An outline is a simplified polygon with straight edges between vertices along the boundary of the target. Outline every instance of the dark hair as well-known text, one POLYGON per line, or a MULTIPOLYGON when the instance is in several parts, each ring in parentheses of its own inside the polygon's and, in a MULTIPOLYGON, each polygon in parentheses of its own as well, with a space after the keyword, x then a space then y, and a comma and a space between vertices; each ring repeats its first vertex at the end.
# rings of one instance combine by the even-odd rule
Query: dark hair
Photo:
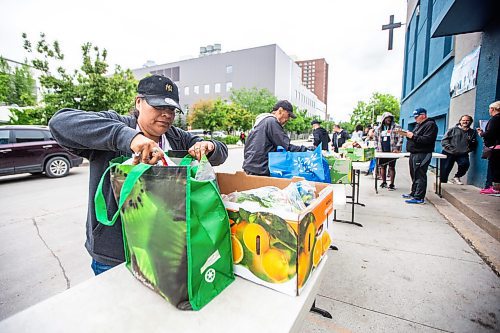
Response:
POLYGON ((334 128, 341 128, 340 125, 336 124, 335 123, 334 128))
POLYGON ((363 131, 363 126, 359 124, 355 127, 356 131, 363 131))
POLYGON ((461 121, 463 117, 467 117, 471 120, 470 121, 472 125, 474 123, 473 118, 472 116, 465 114, 467 115, 462 115, 459 120, 459 122, 461 121))

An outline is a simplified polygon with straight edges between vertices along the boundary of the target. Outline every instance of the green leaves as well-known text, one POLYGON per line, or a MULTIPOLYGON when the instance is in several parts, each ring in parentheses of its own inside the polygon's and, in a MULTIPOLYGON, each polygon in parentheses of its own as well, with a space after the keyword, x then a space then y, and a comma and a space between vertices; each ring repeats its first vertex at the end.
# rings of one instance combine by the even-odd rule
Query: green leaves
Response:
POLYGON ((398 99, 390 94, 386 94, 375 92, 368 103, 363 101, 359 101, 353 112, 351 116, 350 123, 354 128, 358 124, 365 126, 375 123, 377 116, 381 115, 385 112, 391 112, 395 116, 395 120, 397 123, 399 119, 400 107, 400 103, 398 99))

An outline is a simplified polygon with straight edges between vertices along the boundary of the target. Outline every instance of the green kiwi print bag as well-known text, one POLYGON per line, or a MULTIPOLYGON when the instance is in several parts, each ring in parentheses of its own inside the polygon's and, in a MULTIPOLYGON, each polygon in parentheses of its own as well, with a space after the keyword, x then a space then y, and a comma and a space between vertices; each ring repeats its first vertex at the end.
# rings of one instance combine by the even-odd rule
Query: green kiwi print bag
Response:
POLYGON ((118 210, 110 220, 102 191, 102 185, 107 172, 103 175, 95 197, 96 215, 100 223, 109 226, 115 223, 119 214, 121 217, 126 265, 137 279, 166 299, 176 307, 183 310, 199 310, 234 281, 229 220, 215 181, 199 181, 194 179, 199 166, 190 166, 193 159, 187 155, 178 166, 153 166, 141 163, 137 165, 121 164, 129 157, 121 157, 110 162, 109 168, 112 186, 118 205, 118 210))

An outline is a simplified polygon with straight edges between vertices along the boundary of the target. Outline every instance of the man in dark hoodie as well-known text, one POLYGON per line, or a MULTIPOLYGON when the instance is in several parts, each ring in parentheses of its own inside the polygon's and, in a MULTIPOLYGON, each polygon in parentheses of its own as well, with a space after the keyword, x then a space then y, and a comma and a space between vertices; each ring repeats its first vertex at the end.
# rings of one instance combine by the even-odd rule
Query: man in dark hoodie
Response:
POLYGON ((477 133, 470 127, 473 123, 473 118, 469 115, 463 115, 460 119, 458 124, 447 131, 441 142, 443 148, 443 152, 447 157, 443 162, 440 178, 441 183, 446 183, 448 181, 448 177, 456 161, 458 169, 453 179, 448 182, 454 184, 463 185, 460 178, 466 174, 470 165, 469 158, 469 153, 475 149, 477 145, 477 133))
MULTIPOLYGON (((121 220, 111 226, 98 223, 95 211, 94 197, 100 180, 111 160, 122 155, 134 157, 134 165, 140 162, 155 165, 167 150, 185 150, 192 156, 199 160, 205 154, 212 165, 220 165, 227 159, 228 153, 227 146, 215 140, 205 140, 173 126, 176 113, 180 111, 178 88, 168 77, 154 74, 139 81, 133 114, 124 116, 112 111, 93 112, 70 109, 62 109, 53 116, 49 123, 49 128, 58 143, 78 155, 88 159, 90 169, 88 206, 86 228, 87 237, 85 246, 92 258, 91 266, 96 276, 97 275, 125 261, 121 220)), ((108 211, 117 211, 117 205, 111 188, 110 177, 106 177, 102 187, 108 211)))
POLYGON ((423 108, 418 108, 412 113, 417 124, 413 131, 402 131, 401 134, 407 137, 407 143, 406 148, 410 155, 409 161, 410 173, 412 180, 412 186, 410 194, 403 194, 402 196, 407 199, 405 202, 409 204, 423 204, 427 186, 427 170, 431 160, 438 132, 438 128, 434 120, 427 117, 427 111, 423 108))
POLYGON ((321 122, 318 120, 314 120, 310 123, 313 127, 313 138, 314 136, 313 144, 315 148, 321 144, 322 146, 322 150, 328 151, 328 143, 330 142, 330 138, 327 131, 323 128, 320 126, 321 122))
POLYGON ((290 139, 285 132, 283 126, 292 118, 297 118, 293 111, 293 106, 288 100, 282 100, 277 102, 270 113, 261 114, 257 117, 253 128, 249 134, 244 149, 244 156, 243 169, 248 175, 269 176, 270 172, 268 166, 268 152, 277 152, 277 147, 281 146, 286 150, 292 152, 303 152, 309 149, 304 146, 297 146, 290 143, 290 139))

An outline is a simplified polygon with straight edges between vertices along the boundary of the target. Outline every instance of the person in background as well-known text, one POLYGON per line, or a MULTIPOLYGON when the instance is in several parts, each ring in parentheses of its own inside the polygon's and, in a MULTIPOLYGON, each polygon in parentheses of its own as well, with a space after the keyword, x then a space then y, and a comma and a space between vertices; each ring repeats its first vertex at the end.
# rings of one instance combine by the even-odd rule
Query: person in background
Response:
POLYGON ((241 132, 240 135, 240 140, 244 146, 245 142, 246 137, 244 132, 241 132))
MULTIPOLYGON (((401 152, 403 140, 402 136, 399 134, 401 129, 399 125, 395 123, 393 115, 389 112, 384 112, 382 116, 381 124, 375 131, 375 138, 376 150, 379 152, 390 152, 397 153, 401 152)), ((379 158, 379 171, 382 181, 380 185, 381 188, 387 188, 391 191, 395 190, 394 182, 396 173, 395 167, 397 158, 379 158), (389 174, 390 182, 389 187, 386 181, 387 169, 389 174)))
POLYGON ((288 100, 282 100, 277 102, 270 113, 262 114, 258 116, 254 125, 248 136, 244 150, 244 156, 243 169, 248 175, 269 176, 270 172, 268 166, 268 153, 277 151, 277 146, 282 146, 286 151, 295 152, 303 152, 309 149, 304 146, 297 146, 290 143, 290 139, 285 132, 283 126, 292 118, 297 118, 293 111, 293 106, 288 100))
POLYGON ((340 125, 336 124, 333 129, 332 142, 332 146, 334 150, 334 152, 338 153, 338 149, 342 147, 343 144, 347 141, 348 137, 348 133, 343 129, 342 129, 340 125))
POLYGON ((376 146, 375 129, 371 128, 368 131, 366 136, 364 140, 366 147, 371 148, 375 148, 376 146))
POLYGON ((331 141, 327 131, 323 128, 321 126, 321 121, 317 120, 314 120, 310 122, 313 127, 313 136, 314 138, 313 143, 314 147, 318 147, 320 145, 322 146, 322 150, 328 151, 328 143, 331 141))
POLYGON ((406 150, 410 153, 409 163, 412 182, 411 192, 408 194, 403 194, 402 197, 407 199, 405 202, 409 204, 423 204, 427 187, 427 170, 431 160, 438 132, 438 128, 434 120, 427 117, 427 110, 423 108, 418 108, 412 113, 417 123, 413 131, 400 131, 401 134, 407 138, 406 150))
MULTIPOLYGON (((134 156, 133 164, 141 163, 155 165, 164 155, 165 150, 184 150, 197 159, 201 158, 205 154, 212 165, 220 165, 227 159, 228 151, 226 144, 213 140, 204 140, 172 125, 175 119, 176 112, 180 112, 178 88, 168 77, 154 74, 139 81, 134 109, 131 115, 125 116, 112 111, 93 112, 70 109, 59 110, 49 121, 49 127, 53 136, 58 143, 72 152, 89 160, 90 176, 86 228, 86 248, 92 258, 91 266, 95 276, 125 261, 122 227, 120 217, 113 226, 106 226, 98 222, 95 212, 94 198, 101 178, 112 159, 122 156, 134 156)), ((111 188, 110 177, 105 177, 102 189, 109 211, 117 211, 117 204, 111 188)))
POLYGON ((477 133, 470 127, 473 123, 473 118, 469 115, 463 115, 460 119, 458 124, 448 130, 441 142, 443 149, 442 153, 448 157, 443 159, 440 177, 441 184, 447 182, 453 184, 463 185, 460 178, 465 175, 468 170, 470 165, 469 158, 469 153, 475 149, 477 145, 477 133), (449 181, 448 180, 449 175, 456 161, 458 169, 453 179, 449 181))
POLYGON ((367 138, 369 133, 372 128, 369 124, 368 126, 363 129, 363 135, 362 137, 363 141, 366 141, 366 137, 367 138))
POLYGON ((359 141, 363 140, 363 126, 358 124, 356 127, 354 132, 352 133, 351 138, 352 140, 359 141))
POLYGON ((478 134, 483 138, 485 147, 489 147, 491 150, 491 154, 488 160, 488 170, 491 174, 492 186, 484 189, 479 192, 482 194, 500 194, 500 101, 497 101, 489 105, 489 113, 491 117, 486 126, 484 132, 481 128, 477 128, 478 134))

